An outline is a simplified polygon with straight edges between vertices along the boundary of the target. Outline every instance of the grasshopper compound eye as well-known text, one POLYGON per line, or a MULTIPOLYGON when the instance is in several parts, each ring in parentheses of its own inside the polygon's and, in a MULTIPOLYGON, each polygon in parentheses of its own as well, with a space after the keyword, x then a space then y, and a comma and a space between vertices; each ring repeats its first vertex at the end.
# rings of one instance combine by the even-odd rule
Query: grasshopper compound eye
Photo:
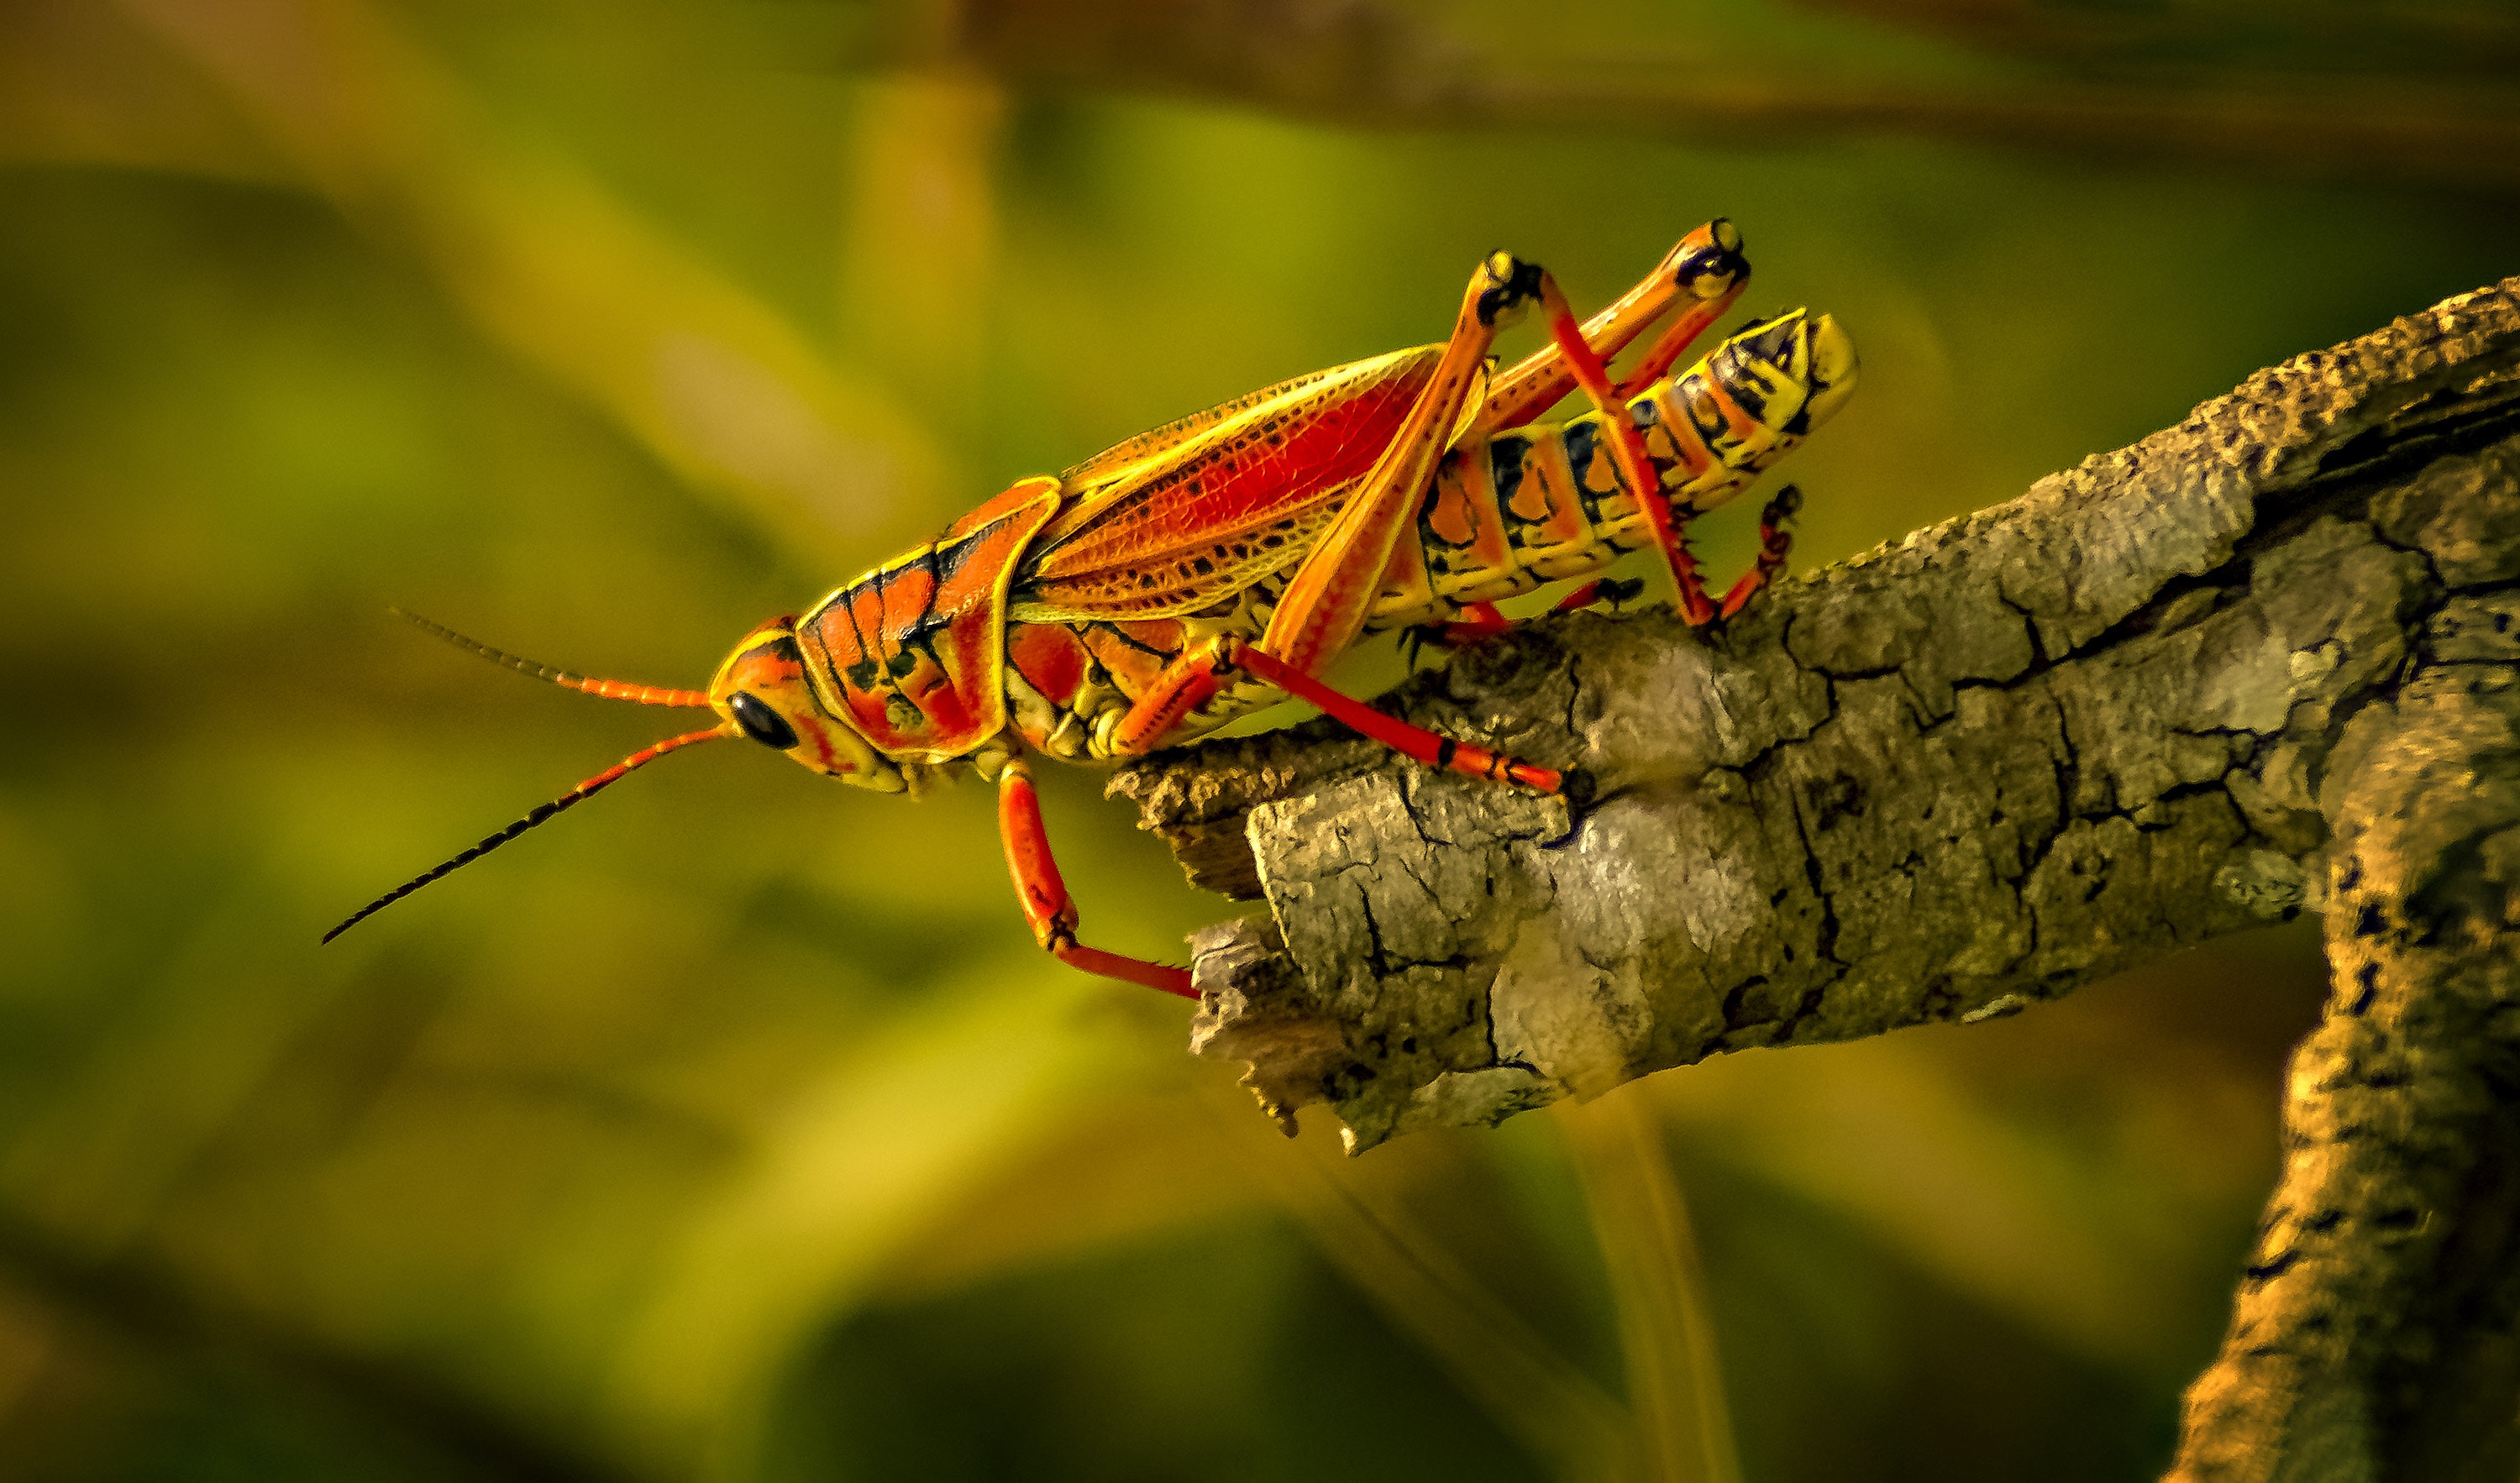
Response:
POLYGON ((726 735, 745 737, 821 775, 878 791, 902 791, 907 786, 901 770, 869 741, 850 716, 827 709, 811 684, 792 616, 780 616, 758 625, 738 644, 711 680, 707 695, 726 720, 726 735))
POLYGON ((776 750, 787 751, 798 745, 798 738, 789 723, 767 703, 749 693, 738 692, 729 698, 728 704, 738 724, 747 737, 776 750))

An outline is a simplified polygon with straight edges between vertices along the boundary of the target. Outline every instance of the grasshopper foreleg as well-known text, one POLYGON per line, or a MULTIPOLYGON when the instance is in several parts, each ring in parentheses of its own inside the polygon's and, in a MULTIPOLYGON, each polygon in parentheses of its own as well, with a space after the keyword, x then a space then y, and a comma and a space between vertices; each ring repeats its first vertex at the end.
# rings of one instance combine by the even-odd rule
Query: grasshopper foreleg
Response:
POLYGON ((1020 904, 1040 945, 1062 962, 1086 971, 1141 984, 1192 1000, 1198 997, 1186 970, 1085 946, 1077 941, 1078 913, 1060 876, 1048 839, 1036 790, 1022 759, 1007 761, 1000 775, 1000 825, 1005 853, 1020 904))

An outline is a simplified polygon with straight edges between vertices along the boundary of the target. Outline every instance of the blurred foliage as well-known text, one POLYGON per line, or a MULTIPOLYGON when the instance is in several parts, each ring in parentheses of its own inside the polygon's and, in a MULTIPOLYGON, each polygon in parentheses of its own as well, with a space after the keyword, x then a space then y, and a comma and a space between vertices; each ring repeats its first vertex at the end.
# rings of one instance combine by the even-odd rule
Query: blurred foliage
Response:
MULTIPOLYGON (((2231 940, 2011 1022, 1710 1063, 1485 1135, 1418 1136, 1348 1165, 1320 1127, 1282 1143, 1222 1068, 1182 1056, 1183 1008, 1045 962, 1008 900, 985 788, 911 803, 833 788, 748 752, 679 758, 319 952, 315 935, 360 901, 661 732, 653 715, 518 684, 393 624, 389 602, 593 673, 696 684, 742 629, 931 531, 1001 484, 1270 380, 1436 336, 1468 263, 1510 245, 1598 303, 1713 213, 1744 225, 1762 303, 1826 307, 1864 348, 1866 390, 1793 471, 1812 496, 1799 560, 1835 560, 2143 434, 2255 368, 2510 272, 2514 27, 2499 7, 2326 5, 2353 24, 2323 32, 2287 8, 1960 0, 1551 7, 1239 0, 900 7, 652 0, 8 0, 0 6, 0 638, 14 703, 0 741, 0 1472, 14 1479, 1580 1478, 2129 1478, 2160 1463, 2272 1170, 2279 1059, 2320 992, 2308 927, 2231 940)), ((1093 938, 1156 957, 1216 915, 1083 773, 1043 780, 1093 938)), ((1704 548, 1720 570, 1747 555, 1742 519, 1711 521, 1704 548)))

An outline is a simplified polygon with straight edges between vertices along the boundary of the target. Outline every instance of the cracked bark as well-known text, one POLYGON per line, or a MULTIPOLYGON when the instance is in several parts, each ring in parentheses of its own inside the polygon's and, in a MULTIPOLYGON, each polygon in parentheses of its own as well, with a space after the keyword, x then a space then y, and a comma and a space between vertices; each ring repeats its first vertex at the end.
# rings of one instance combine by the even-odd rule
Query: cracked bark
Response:
POLYGON ((2164 432, 2042 481, 2022 497, 1787 584, 1720 635, 1690 634, 1666 613, 1538 621, 1413 681, 1383 702, 1419 723, 1600 780, 1586 810, 1420 770, 1327 723, 1176 753, 1114 778, 1199 883, 1271 910, 1199 934, 1194 1053, 1248 1060, 1247 1084, 1291 1132, 1295 1108, 1327 1103, 1357 1152, 1413 1128, 1484 1123, 1731 1049, 1806 1044, 2008 1013, 2222 932, 2321 910, 2335 984, 2322 1024, 2294 1054, 2285 1107, 2286 1157, 2221 1357, 2190 1390, 2175 1476, 2187 1480, 2505 1475, 2520 1450, 2520 278, 2266 371, 2164 432))

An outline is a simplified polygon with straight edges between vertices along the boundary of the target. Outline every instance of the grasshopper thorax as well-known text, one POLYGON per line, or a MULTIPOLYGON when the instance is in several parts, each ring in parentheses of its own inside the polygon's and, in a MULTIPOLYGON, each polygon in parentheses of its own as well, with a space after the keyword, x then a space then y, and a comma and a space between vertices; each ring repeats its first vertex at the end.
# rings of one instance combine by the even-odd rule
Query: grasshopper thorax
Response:
POLYGON ((825 709, 808 681, 791 615, 767 621, 745 636, 720 667, 707 690, 710 705, 743 736, 782 752, 811 770, 880 791, 902 791, 906 786, 902 771, 844 721, 825 709))

